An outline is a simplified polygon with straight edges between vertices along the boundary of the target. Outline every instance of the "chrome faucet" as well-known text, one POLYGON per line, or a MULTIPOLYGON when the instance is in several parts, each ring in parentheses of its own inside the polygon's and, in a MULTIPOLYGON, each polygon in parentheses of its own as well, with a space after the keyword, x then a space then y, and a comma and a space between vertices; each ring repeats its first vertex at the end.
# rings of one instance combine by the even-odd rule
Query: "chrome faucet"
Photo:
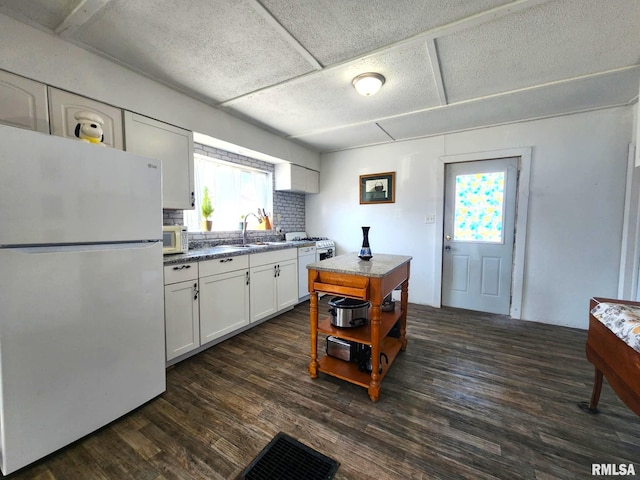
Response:
POLYGON ((262 223, 262 219, 255 215, 255 214, 251 212, 249 213, 248 213, 244 216, 242 233, 242 237, 243 247, 246 246, 247 242, 247 221, 249 216, 251 215, 255 217, 258 221, 260 223, 262 223))

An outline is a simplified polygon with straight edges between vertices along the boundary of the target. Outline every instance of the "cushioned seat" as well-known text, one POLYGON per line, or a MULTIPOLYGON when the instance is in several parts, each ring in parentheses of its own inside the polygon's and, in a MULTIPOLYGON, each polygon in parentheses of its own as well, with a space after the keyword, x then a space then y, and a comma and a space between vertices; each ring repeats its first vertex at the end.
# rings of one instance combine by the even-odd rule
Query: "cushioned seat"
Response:
POLYGON ((597 305, 591 310, 591 314, 595 317, 618 337, 635 350, 640 352, 640 307, 632 305, 628 305, 617 303, 604 302, 597 305))

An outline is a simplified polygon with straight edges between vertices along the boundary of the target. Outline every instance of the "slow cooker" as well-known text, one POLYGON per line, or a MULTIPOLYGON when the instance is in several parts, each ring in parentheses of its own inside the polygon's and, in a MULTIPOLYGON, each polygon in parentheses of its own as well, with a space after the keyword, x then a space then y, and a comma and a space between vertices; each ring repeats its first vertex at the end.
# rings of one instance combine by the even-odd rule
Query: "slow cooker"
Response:
POLYGON ((336 327, 343 328, 348 328, 359 327, 367 324, 370 302, 366 301, 342 297, 334 297, 328 303, 330 307, 329 312, 331 315, 331 324, 336 327))

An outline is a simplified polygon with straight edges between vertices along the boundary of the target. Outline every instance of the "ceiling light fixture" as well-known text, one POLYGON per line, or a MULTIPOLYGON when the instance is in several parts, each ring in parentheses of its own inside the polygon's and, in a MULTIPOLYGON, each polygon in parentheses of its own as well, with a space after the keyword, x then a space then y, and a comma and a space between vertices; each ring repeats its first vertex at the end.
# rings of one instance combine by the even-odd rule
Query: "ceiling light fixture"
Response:
POLYGON ((358 93, 364 96, 371 96, 378 92, 385 82, 385 77, 382 75, 377 73, 369 72, 357 76, 353 79, 352 84, 358 93))

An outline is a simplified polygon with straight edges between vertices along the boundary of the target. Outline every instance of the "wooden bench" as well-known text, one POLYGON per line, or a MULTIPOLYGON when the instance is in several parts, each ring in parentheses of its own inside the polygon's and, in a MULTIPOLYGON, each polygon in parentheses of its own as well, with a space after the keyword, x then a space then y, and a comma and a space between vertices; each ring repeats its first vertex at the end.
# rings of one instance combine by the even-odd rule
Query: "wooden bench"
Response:
POLYGON ((640 416, 640 350, 640 310, 640 302, 628 301, 595 297, 590 300, 589 327, 586 345, 586 358, 595 366, 595 378, 590 402, 581 402, 580 407, 590 413, 599 413, 597 408, 602 386, 602 380, 604 376, 616 394, 631 410, 640 416))

